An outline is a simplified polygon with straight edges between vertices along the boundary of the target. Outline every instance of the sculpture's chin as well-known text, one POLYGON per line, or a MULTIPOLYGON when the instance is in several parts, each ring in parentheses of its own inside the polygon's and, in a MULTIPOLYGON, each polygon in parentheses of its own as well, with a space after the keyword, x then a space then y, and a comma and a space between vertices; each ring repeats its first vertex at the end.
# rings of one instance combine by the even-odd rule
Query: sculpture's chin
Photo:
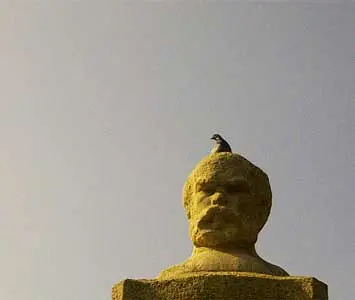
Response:
POLYGON ((220 229, 207 229, 203 230, 197 230, 197 231, 192 237, 193 242, 195 246, 202 247, 213 247, 220 246, 226 244, 227 244, 233 241, 234 233, 230 231, 232 230, 220 229))
POLYGON ((222 229, 197 229, 193 231, 191 237, 193 244, 197 247, 207 247, 211 248, 228 246, 228 247, 232 245, 242 247, 254 245, 257 239, 257 234, 250 234, 246 235, 246 234, 240 231, 235 228, 226 228, 222 229))

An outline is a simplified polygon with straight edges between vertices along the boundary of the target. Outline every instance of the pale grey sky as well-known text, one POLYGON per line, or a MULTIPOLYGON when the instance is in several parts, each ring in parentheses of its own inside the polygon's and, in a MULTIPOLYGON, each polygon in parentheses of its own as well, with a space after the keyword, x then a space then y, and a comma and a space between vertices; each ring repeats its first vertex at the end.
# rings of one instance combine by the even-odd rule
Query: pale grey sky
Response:
POLYGON ((271 216, 256 246, 260 255, 287 270, 290 274, 314 276, 328 284, 331 300, 348 300, 354 298, 355 268, 354 130, 355 126, 355 3, 350 1, 269 2, 209 2, 137 1, 0 0, 0 7, 0 264, 0 300, 87 300, 110 299, 111 285, 125 278, 153 278, 161 270, 186 258, 191 250, 181 198, 182 185, 194 165, 211 150, 211 134, 218 132, 227 138, 234 150, 264 169, 270 177, 274 196, 271 216))

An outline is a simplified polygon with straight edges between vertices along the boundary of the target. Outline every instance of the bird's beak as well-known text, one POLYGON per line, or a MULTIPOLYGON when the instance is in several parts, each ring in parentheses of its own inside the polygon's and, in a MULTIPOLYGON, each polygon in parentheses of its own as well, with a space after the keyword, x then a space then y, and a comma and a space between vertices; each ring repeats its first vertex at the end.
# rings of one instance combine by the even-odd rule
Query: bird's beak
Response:
POLYGON ((212 140, 215 140, 215 138, 213 137, 209 138, 212 140))

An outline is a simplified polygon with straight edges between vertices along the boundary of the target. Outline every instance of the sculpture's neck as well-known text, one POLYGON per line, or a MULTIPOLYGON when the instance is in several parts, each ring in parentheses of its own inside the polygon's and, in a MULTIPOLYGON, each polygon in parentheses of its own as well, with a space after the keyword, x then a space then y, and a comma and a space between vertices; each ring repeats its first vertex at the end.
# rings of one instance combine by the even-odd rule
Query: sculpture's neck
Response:
POLYGON ((206 252, 220 252, 229 254, 235 256, 248 255, 258 257, 258 254, 256 253, 255 246, 253 245, 249 247, 225 246, 221 247, 219 247, 207 248, 209 247, 198 247, 194 246, 192 255, 198 255, 202 254, 206 252))

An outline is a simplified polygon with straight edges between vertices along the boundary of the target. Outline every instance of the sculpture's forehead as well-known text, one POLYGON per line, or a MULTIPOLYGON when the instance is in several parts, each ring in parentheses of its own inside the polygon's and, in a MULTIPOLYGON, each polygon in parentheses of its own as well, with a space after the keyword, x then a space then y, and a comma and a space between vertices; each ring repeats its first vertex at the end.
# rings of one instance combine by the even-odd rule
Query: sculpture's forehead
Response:
POLYGON ((239 176, 245 177, 248 172, 253 168, 252 164, 239 156, 228 156, 227 157, 223 156, 222 157, 218 156, 213 158, 208 158, 200 162, 193 171, 191 175, 194 177, 212 178, 216 176, 231 176, 236 177, 234 176, 241 177, 239 176))
POLYGON ((194 179, 194 181, 207 181, 214 180, 218 178, 222 179, 225 178, 246 178, 247 172, 248 171, 244 168, 239 167, 229 168, 224 167, 221 165, 210 165, 204 168, 202 168, 196 169, 192 176, 194 179))

